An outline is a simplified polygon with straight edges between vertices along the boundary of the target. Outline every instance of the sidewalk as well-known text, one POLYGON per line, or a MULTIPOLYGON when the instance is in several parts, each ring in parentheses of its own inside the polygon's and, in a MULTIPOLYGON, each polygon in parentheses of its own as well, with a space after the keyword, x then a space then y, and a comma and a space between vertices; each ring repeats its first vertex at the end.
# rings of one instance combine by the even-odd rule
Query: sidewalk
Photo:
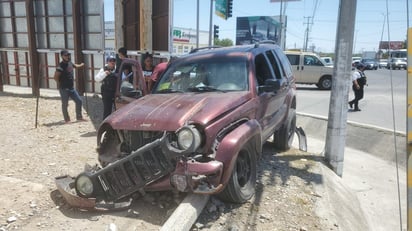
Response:
MULTIPOLYGON (((370 230, 377 231, 400 230, 400 210, 402 214, 402 230, 406 230, 406 171, 403 167, 399 167, 399 185, 400 199, 398 199, 398 186, 396 166, 393 162, 386 161, 364 152, 350 148, 346 148, 344 155, 344 165, 342 178, 338 177, 334 172, 324 166, 321 166, 325 184, 317 189, 322 190, 330 196, 325 200, 321 199, 322 206, 329 207, 328 215, 336 218, 339 222, 339 227, 343 230, 370 230), (348 207, 355 211, 359 207, 364 216, 365 222, 358 215, 348 213, 348 207), (366 224, 368 228, 361 228, 366 224), (346 193, 356 196, 352 197, 346 193)), ((308 137, 308 152, 317 153, 322 153, 324 148, 324 141, 308 137)))

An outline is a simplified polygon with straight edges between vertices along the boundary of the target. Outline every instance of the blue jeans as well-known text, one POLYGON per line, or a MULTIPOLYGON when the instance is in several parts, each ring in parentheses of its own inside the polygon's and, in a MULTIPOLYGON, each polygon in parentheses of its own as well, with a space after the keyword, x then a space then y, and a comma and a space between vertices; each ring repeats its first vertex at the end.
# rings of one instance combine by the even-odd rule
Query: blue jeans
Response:
POLYGON ((76 112, 76 116, 77 120, 82 119, 82 111, 81 113, 82 105, 82 100, 79 95, 77 91, 74 89, 70 89, 64 88, 66 89, 59 89, 60 94, 61 98, 62 106, 62 110, 65 122, 66 121, 70 121, 70 117, 67 109, 68 107, 69 98, 70 98, 75 102, 76 112))

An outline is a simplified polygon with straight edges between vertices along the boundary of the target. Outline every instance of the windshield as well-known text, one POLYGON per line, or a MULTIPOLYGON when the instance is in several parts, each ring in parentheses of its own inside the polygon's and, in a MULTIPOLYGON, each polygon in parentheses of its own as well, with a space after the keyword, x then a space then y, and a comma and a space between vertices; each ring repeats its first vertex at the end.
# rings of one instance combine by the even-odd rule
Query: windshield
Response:
POLYGON ((188 92, 203 92, 218 91, 222 92, 231 91, 243 91, 248 90, 248 84, 246 60, 240 59, 233 59, 226 59, 222 60, 218 59, 212 59, 202 60, 191 62, 189 59, 188 62, 183 61, 174 63, 169 67, 160 80, 153 92, 154 93, 165 93, 188 92))

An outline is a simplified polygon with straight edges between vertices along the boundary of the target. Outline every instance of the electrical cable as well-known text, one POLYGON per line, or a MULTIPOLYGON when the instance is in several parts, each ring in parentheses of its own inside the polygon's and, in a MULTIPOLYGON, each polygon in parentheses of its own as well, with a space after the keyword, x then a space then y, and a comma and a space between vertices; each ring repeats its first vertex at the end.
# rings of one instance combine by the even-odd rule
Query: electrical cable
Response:
MULTIPOLYGON (((394 146, 395 156, 396 172, 397 186, 398 198, 398 202, 400 225, 400 230, 402 231, 402 215, 400 190, 399 175, 398 153, 397 147, 396 128, 395 115, 393 87, 393 79, 392 68, 389 68, 390 72, 390 82, 391 94, 392 112, 393 128, 394 146)), ((388 0, 386 0, 386 12, 387 22, 388 42, 389 58, 391 58, 390 35, 389 31, 390 31, 389 10, 388 4, 388 0)), ((407 9, 408 11, 408 6, 407 9)))

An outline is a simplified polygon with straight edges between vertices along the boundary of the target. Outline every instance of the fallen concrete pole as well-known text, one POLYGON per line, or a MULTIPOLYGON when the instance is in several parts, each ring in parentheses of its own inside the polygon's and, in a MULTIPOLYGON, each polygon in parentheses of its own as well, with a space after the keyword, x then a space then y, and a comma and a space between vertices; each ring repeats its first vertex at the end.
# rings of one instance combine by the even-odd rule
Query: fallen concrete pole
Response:
POLYGON ((193 194, 189 194, 180 204, 169 218, 162 227, 159 231, 189 231, 201 213, 208 201, 210 196, 209 195, 193 194))

